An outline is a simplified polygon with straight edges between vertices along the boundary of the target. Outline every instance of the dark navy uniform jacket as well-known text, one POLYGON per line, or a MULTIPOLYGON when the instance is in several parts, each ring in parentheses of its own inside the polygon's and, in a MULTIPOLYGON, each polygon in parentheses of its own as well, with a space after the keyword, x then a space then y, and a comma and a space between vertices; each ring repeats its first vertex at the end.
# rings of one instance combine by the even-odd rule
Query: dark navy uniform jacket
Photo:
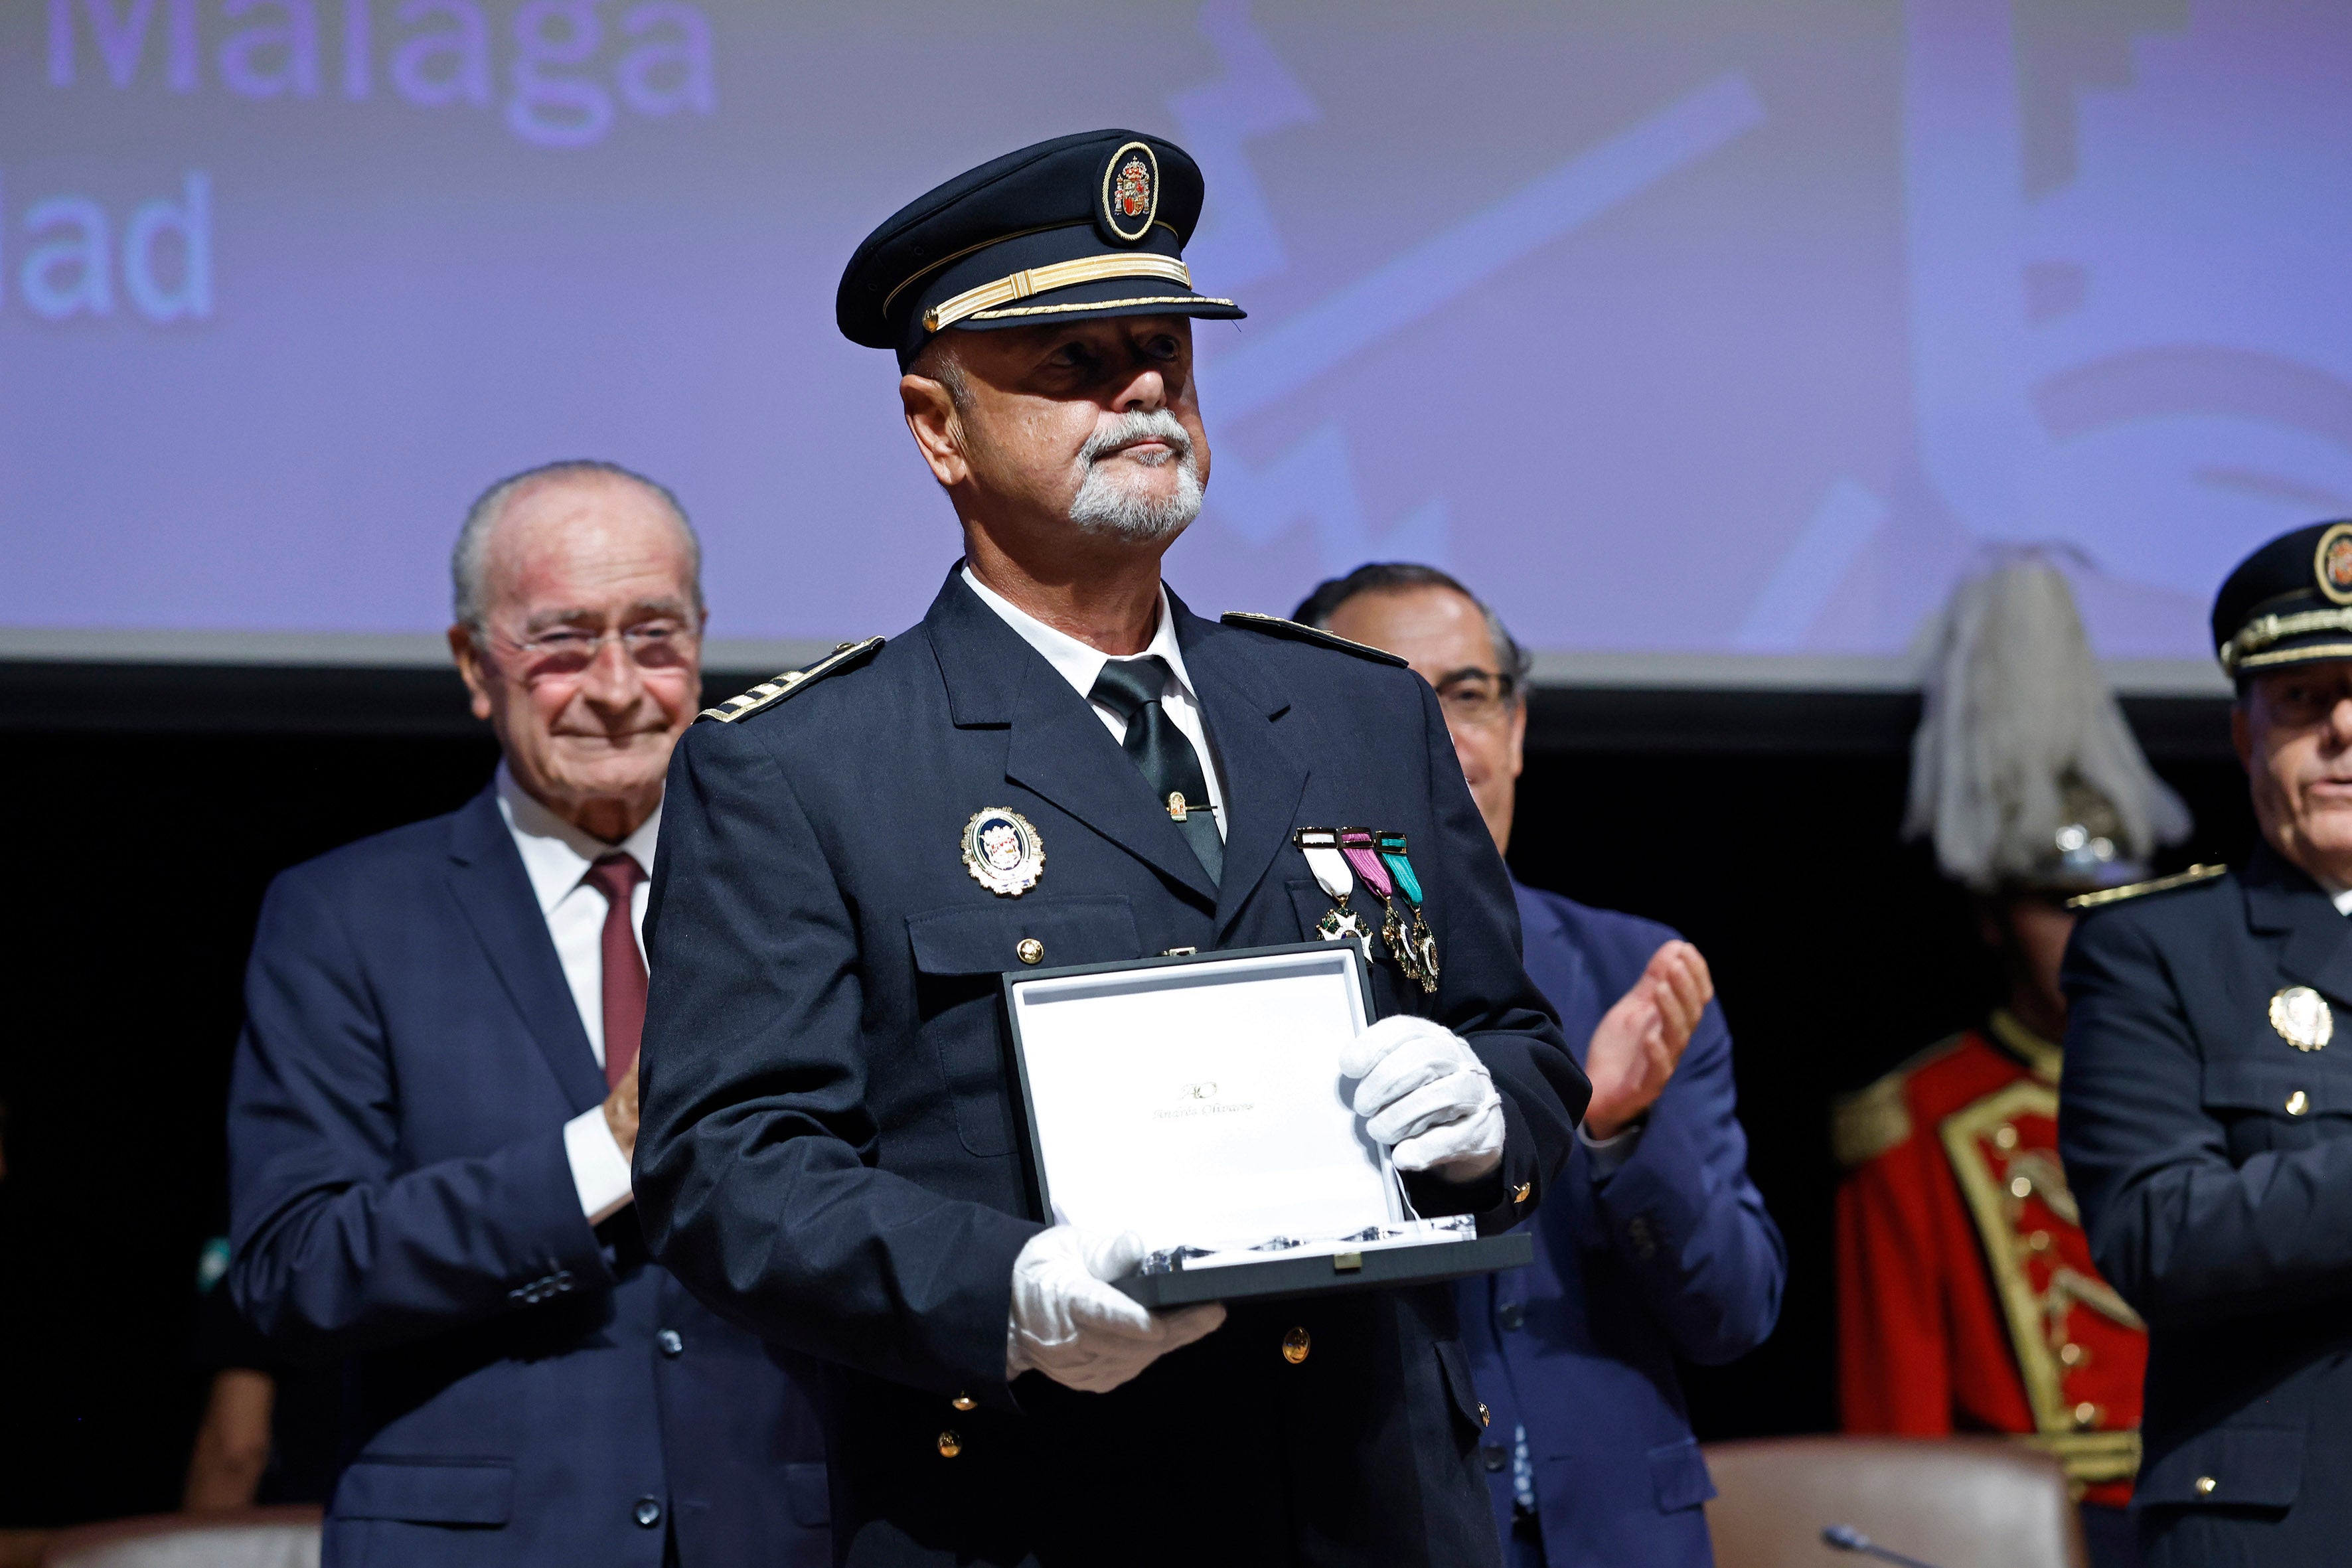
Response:
POLYGON ((813 1409, 772 1351, 703 1309, 647 1254, 632 1208, 593 1228, 583 1212, 562 1139, 565 1121, 599 1105, 607 1091, 541 909, 491 790, 456 812, 350 845, 278 877, 265 901, 247 975, 247 1024, 237 1051, 228 1106, 235 1257, 227 1284, 279 1355, 355 1362, 360 1412, 328 1510, 328 1563, 660 1565, 670 1532, 686 1566, 827 1562, 822 1436, 813 1409))
MULTIPOLYGON (((1530 1226, 1537 1248, 1531 1266, 1457 1285, 1475 1376, 1495 1416, 1483 1447, 1499 1527, 1509 1530, 1514 1500, 1511 1446, 1515 1426, 1526 1426, 1546 1562, 1554 1568, 1706 1568, 1713 1561, 1702 1505, 1714 1492, 1685 1407, 1675 1358, 1719 1365, 1759 1345, 1775 1325, 1787 1270, 1783 1241, 1746 1168, 1746 1137, 1737 1117, 1730 1036, 1718 1005, 1711 1003, 1629 1157, 1596 1182, 1591 1151, 1580 1145, 1530 1226)), ((1567 1040, 1580 1060, 1602 1016, 1639 979, 1652 954, 1676 933, 1654 922, 1517 886, 1526 969, 1559 1011, 1567 1040)))
POLYGON ((1465 1037, 1494 1072, 1508 1129, 1500 1171, 1477 1184, 1414 1183, 1423 1213, 1475 1212, 1482 1231, 1503 1231, 1530 1211, 1566 1157, 1589 1090, 1541 997, 1520 969, 1510 887, 1465 784, 1433 691, 1394 660, 1194 618, 1171 597, 1184 659, 1223 772, 1229 819, 1222 885, 1214 887, 1131 761, 1063 677, 952 575, 920 626, 873 654, 735 721, 696 724, 674 755, 647 925, 653 963, 636 1194, 656 1252, 716 1309, 833 1363, 825 1397, 838 1545, 851 1563, 1353 1563, 1456 1564, 1491 1561, 1498 1551, 1476 1456, 1483 1424, 1446 1286, 1236 1309, 1223 1328, 1106 1395, 1004 1375, 1013 1262, 1036 1230, 1017 1142, 998 983, 1030 938, 1048 966, 1304 941, 1328 904, 1290 837, 1297 826, 1360 826, 1406 832, 1444 966, 1433 998, 1377 965, 1380 1007, 1432 1016, 1465 1037), (986 805, 1018 810, 1043 837, 1043 879, 1020 897, 996 897, 968 875, 959 850, 967 819, 986 805), (1280 1353, 1292 1328, 1308 1331, 1305 1361, 1280 1353))
POLYGON ((2243 871, 2089 910, 2072 941, 2063 975, 2071 1007, 2062 1084, 2061 1147, 2101 1271, 2149 1325, 2143 1447, 2135 1501, 2150 1566, 2341 1563, 2352 1553, 2352 925, 2307 876, 2263 847, 2243 871), (2269 1020, 2273 996, 2296 985, 2316 989, 2336 1016, 2334 1043, 2315 1051, 2298 1050, 2269 1020))

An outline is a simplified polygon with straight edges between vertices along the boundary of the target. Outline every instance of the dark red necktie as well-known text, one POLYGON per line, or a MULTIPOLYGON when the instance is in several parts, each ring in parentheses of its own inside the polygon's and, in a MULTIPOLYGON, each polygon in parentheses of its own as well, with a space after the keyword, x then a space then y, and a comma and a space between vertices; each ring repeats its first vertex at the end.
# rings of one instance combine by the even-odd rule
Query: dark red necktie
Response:
POLYGON ((632 916, 633 890, 646 875, 633 857, 622 851, 598 858, 584 878, 606 898, 608 909, 601 937, 602 998, 604 1048, 604 1074, 609 1088, 616 1086, 631 1068, 640 1046, 647 997, 647 973, 635 936, 632 916))

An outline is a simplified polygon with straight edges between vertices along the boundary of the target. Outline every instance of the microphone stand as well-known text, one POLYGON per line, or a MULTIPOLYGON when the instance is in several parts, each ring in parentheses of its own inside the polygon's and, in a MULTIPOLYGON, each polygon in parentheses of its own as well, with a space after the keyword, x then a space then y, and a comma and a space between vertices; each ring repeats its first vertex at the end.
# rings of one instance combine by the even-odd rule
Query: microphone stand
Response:
POLYGON ((1878 1544, 1852 1525, 1832 1524, 1822 1528, 1822 1540, 1834 1549, 1872 1556, 1902 1568, 1937 1568, 1934 1564, 1893 1551, 1878 1544))

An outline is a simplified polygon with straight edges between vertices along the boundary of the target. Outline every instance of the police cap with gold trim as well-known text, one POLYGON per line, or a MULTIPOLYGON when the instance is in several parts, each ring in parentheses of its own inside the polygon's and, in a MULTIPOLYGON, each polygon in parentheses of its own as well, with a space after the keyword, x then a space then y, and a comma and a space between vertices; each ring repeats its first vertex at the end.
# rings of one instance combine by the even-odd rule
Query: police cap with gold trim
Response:
POLYGON ((2311 524, 2272 540, 2241 562, 2223 583, 2212 609, 2211 630, 2220 661, 2227 673, 2239 679, 2284 666, 2352 658, 2352 520, 2311 524))
POLYGON ((1234 319, 1246 315, 1233 300, 1197 292, 1181 255, 1199 219, 1205 190, 1199 166, 1179 146, 1156 137, 1115 128, 1062 137, 1010 153, 950 180, 898 211, 865 238, 845 269, 836 298, 836 322, 845 337, 864 346, 895 350, 903 369, 939 330, 999 330, 1086 317, 1152 314, 1234 319))

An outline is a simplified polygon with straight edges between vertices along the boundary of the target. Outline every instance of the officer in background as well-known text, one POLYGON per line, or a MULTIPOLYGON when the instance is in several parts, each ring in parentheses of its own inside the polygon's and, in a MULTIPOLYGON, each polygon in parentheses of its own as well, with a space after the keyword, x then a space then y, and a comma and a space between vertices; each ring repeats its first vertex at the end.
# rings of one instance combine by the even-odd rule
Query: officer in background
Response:
POLYGON ((2147 1337, 2138 1318, 2096 1269, 2057 1154, 2060 1064, 2066 1010, 2056 978, 2074 919, 2068 897, 2146 877, 2148 854, 2188 832, 2187 809, 2148 768, 2089 651, 2065 577, 2032 553, 2007 559, 1961 583, 1942 616, 1914 754, 1907 834, 1931 837, 1941 869, 1973 893, 1983 939, 2003 961, 2003 999, 1983 1022, 1934 1045, 1833 1110, 1832 1143, 1846 1171, 1836 1202, 1843 1426, 1850 1432, 1930 1436, 1963 1432, 2012 1433, 2061 1458, 2077 1497, 2095 1563, 2133 1561, 2128 1518, 2147 1337))
MULTIPOLYGON (((1727 1031, 1703 957, 1667 928, 1514 882, 1527 969, 1553 1005, 1595 1089, 1569 1166, 1530 1227, 1536 1253, 1530 1267, 1456 1283, 1475 1375, 1496 1416, 1483 1451, 1496 1513, 1517 1568, 1702 1568, 1713 1560, 1702 1503, 1714 1493, 1683 1402, 1676 1357, 1719 1365, 1759 1345, 1775 1324, 1787 1268, 1782 1240, 1746 1169, 1727 1031)), ((1496 615, 1451 576, 1425 565, 1376 563, 1320 584, 1297 610, 1297 619, 1404 656, 1437 691, 1456 752, 1498 852, 1509 844, 1526 726, 1527 657, 1496 615)))
POLYGON ((1345 1059, 1368 1135, 1392 1149, 1416 1209, 1503 1231, 1533 1211, 1570 1151, 1587 1086, 1517 956, 1509 882, 1462 778, 1435 695, 1395 658, 1265 616, 1202 621, 1161 584, 1160 560, 1197 513, 1211 459, 1192 375, 1191 317, 1235 317, 1232 301, 1195 292, 1180 253, 1203 201, 1198 167, 1166 141, 1117 130, 1041 142, 961 175, 886 220, 851 258, 836 302, 845 336, 898 353, 906 424, 961 521, 965 551, 920 625, 732 700, 687 733, 673 762, 656 889, 637 1197, 658 1255, 727 1315, 823 1357, 837 1550, 856 1564, 1485 1563, 1499 1553, 1477 1454, 1486 1424, 1444 1285, 1150 1314, 1108 1283, 1134 1268, 1139 1245, 1031 1218, 1000 1009, 1000 972, 1307 941, 1325 918, 1383 923, 1365 889, 1327 894, 1296 832, 1355 825, 1403 836, 1428 940, 1370 941, 1380 1014, 1345 1059))
POLYGON ((2352 1065, 2335 1009, 2352 1006, 2352 521, 2297 529, 2254 552, 2228 576, 2212 608, 2211 633, 2237 694, 2231 722, 2263 841, 2242 870, 2209 867, 2087 900, 2062 976, 2070 1005, 2060 1139, 2100 1268, 2150 1326, 2137 1533, 2150 1568, 2343 1563, 2352 1543, 2352 1065))

